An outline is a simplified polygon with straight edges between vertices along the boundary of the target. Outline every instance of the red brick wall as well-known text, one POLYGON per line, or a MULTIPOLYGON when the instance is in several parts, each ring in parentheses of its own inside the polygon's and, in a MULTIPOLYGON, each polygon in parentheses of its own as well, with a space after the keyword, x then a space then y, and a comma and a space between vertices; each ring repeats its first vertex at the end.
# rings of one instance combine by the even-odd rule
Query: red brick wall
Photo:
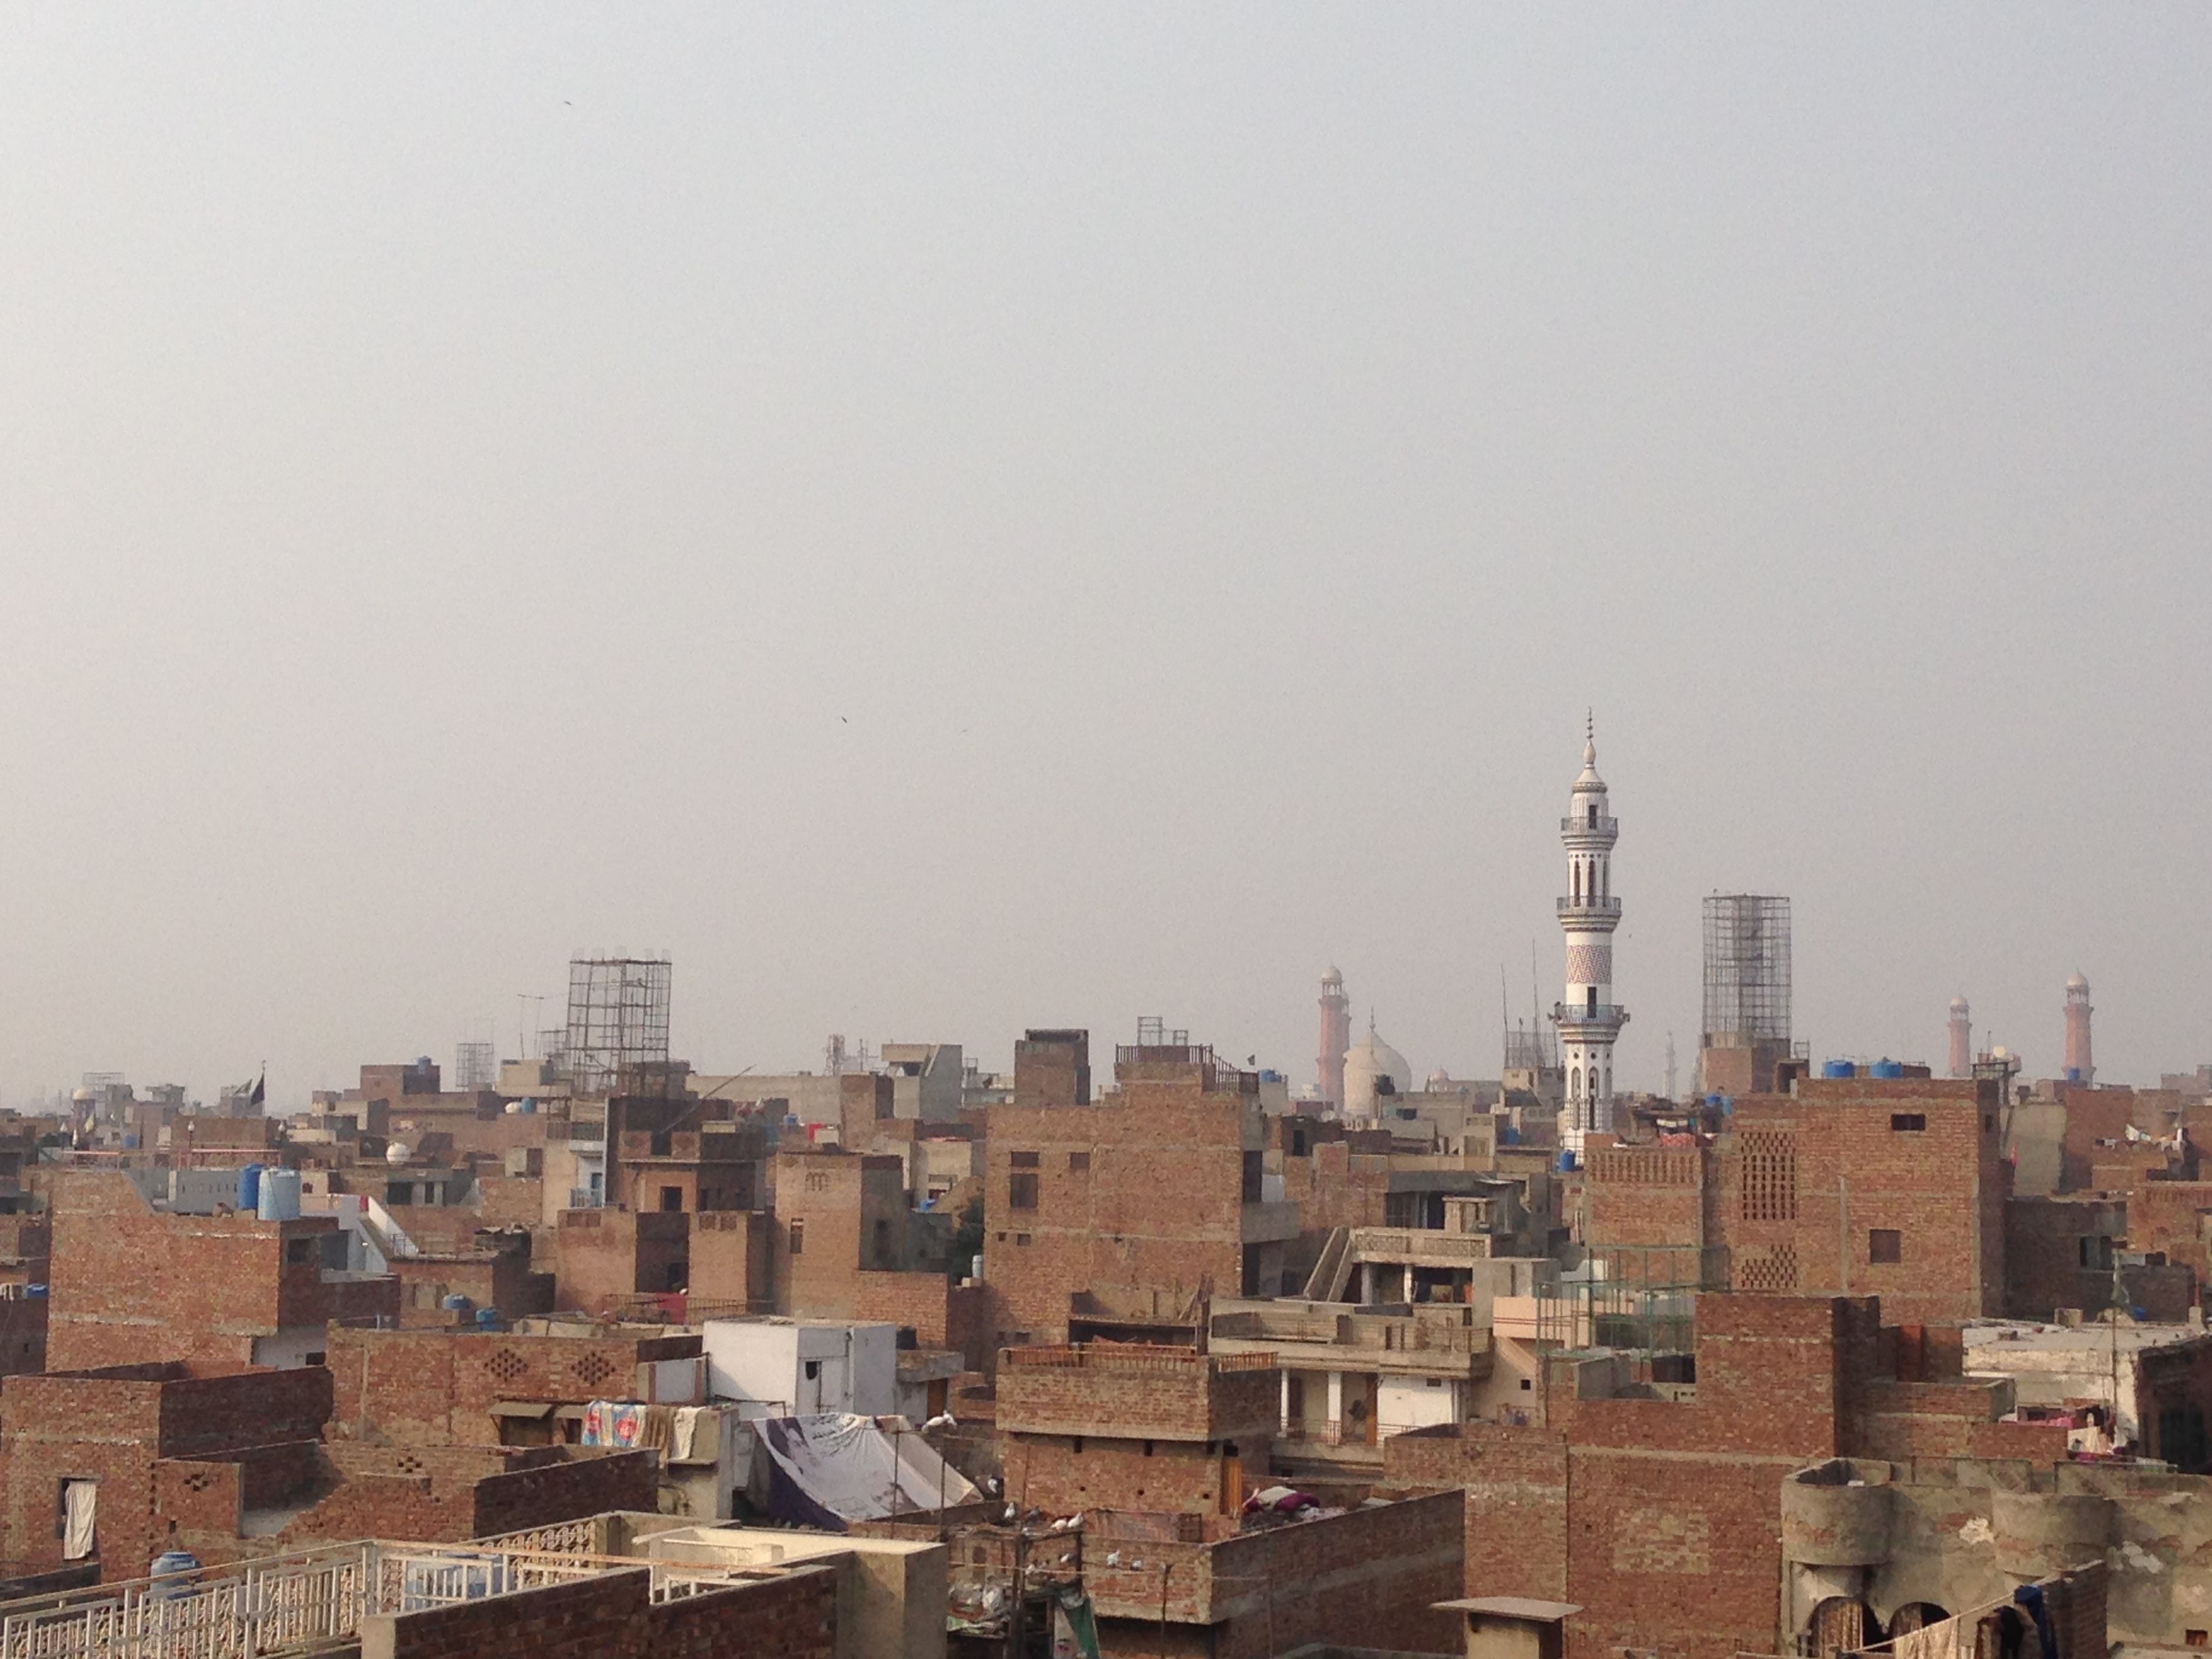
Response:
POLYGON ((690 1217, 683 1213, 638 1212, 611 1208, 562 1211, 555 1236, 556 1302, 562 1308, 597 1313, 641 1293, 659 1293, 689 1282, 690 1217))
POLYGON ((775 1216, 763 1211, 721 1211, 693 1216, 688 1288, 695 1299, 764 1313, 773 1310, 772 1243, 775 1230, 775 1216))
POLYGON ((1462 1572, 1458 1493, 1443 1493, 1206 1544, 1123 1540, 1119 1566, 1103 1562, 1110 1536, 1085 1553, 1085 1577, 1097 1600, 1103 1646, 1117 1659, 1191 1655, 1212 1659, 1266 1659, 1312 1644, 1338 1644, 1364 1651, 1455 1651, 1456 1620, 1433 1611, 1433 1602, 1456 1595, 1462 1572))
POLYGON ((837 1574, 818 1570, 653 1605, 650 1601, 650 1572, 641 1567, 579 1582, 421 1612, 363 1621, 362 1659, 473 1659, 492 1649, 530 1653, 538 1659, 719 1659, 738 1653, 749 1659, 832 1659, 836 1647, 837 1574))
MULTIPOLYGON (((112 1376, 19 1376, 0 1383, 0 1518, 7 1560, 34 1566, 58 1565, 62 1546, 56 1527, 60 1483, 66 1479, 91 1478, 100 1481, 96 1538, 105 1577, 141 1577, 167 1536, 155 1471, 161 1458, 207 1458, 317 1439, 330 1408, 330 1375, 320 1368, 202 1376, 175 1376, 176 1366, 143 1366, 112 1376)), ((243 1488, 237 1473, 204 1468, 194 1496, 219 1516, 238 1507, 243 1488)))
POLYGON ((866 1156, 828 1152, 781 1154, 776 1161, 773 1251, 775 1292, 778 1310, 798 1316, 852 1318, 860 1273, 898 1270, 905 1262, 907 1205, 903 1162, 895 1155, 866 1156), (790 1249, 794 1224, 801 1228, 801 1249, 795 1255, 790 1249))
POLYGON ((1218 1361, 1186 1350, 1097 1345, 1083 1347, 1019 1350, 998 1372, 997 1422, 1003 1431, 1057 1434, 1097 1433, 1198 1442, 1226 1438, 1253 1439, 1271 1437, 1279 1420, 1279 1372, 1271 1362, 1218 1361))
MULTIPOLYGON (((1975 1383, 1899 1382, 1872 1376, 1876 1352, 1899 1352, 1897 1333, 1876 1341, 1875 1305, 1864 1300, 1729 1296, 1699 1297, 1696 1400, 1552 1399, 1551 1429, 1471 1425, 1396 1436, 1385 1443, 1386 1472, 1393 1483, 1462 1483, 1467 1489, 1467 1592, 1568 1600, 1586 1609, 1569 1626, 1571 1659, 1597 1659, 1624 1646, 1709 1659, 1775 1650, 1779 1617, 1779 1490, 1790 1472, 1827 1455, 2021 1458, 2048 1465, 2064 1458, 2064 1431, 1992 1422, 1990 1390, 1975 1383)), ((1914 1351, 1938 1350, 1923 1368, 1946 1370, 1945 1346, 1933 1329, 1914 1351)))
POLYGON ((1661 1245, 1697 1248, 1705 1243, 1706 1164, 1711 1152, 1702 1147, 1614 1146, 1592 1152, 1588 1159, 1585 1179, 1588 1243, 1595 1249, 1614 1245, 1661 1245))
POLYGON ((330 1333, 329 1371, 336 1389, 331 1434, 337 1438, 375 1433, 407 1445, 495 1444, 499 1437, 489 1407, 498 1400, 574 1403, 597 1398, 628 1398, 635 1392, 636 1368, 643 1361, 688 1357, 702 1352, 698 1335, 592 1338, 489 1334, 334 1329, 330 1333))
POLYGON ((1002 1471, 1008 1500, 1057 1516, 1097 1509, 1201 1515, 1233 1514, 1248 1488, 1268 1484, 1265 1440, 1248 1449, 1237 1443, 1242 1486, 1224 1449, 1210 1443, 1012 1434, 1003 1438, 1002 1471))
POLYGON ((75 1369, 177 1358, 248 1362, 255 1336, 276 1330, 283 1250, 277 1225, 247 1219, 155 1215, 125 1176, 107 1172, 72 1172, 56 1179, 52 1194, 52 1250, 48 1361, 56 1369, 75 1369))
POLYGON ((1171 1319, 1206 1285, 1223 1295, 1237 1294, 1242 1284, 1243 1158, 1248 1136, 1256 1150, 1264 1133, 1258 1121, 1247 1122, 1248 1097, 1204 1091, 1194 1081, 1133 1081, 1091 1107, 990 1107, 986 1163, 986 1279, 993 1296, 994 1341, 1002 1346, 1024 1331, 1033 1342, 1066 1340, 1072 1297, 1085 1291, 1118 1312, 1154 1310, 1171 1319), (1038 1202, 1034 1211, 1011 1208, 1011 1177, 1017 1173, 1037 1176, 1038 1202), (1015 1155, 1035 1155, 1036 1167, 1015 1170, 1015 1155))
POLYGON ((2054 1091, 2064 1112, 2059 1192, 2093 1188, 2094 1164, 2124 1160, 2127 1131, 2130 1125, 2152 1134, 2170 1134, 2172 1114, 2180 1105, 2180 1096, 2172 1091, 2137 1091, 2124 1086, 2059 1084, 2054 1091))
POLYGON ((2112 1249, 2129 1245, 2130 1214, 2134 1206, 2089 1199, 2013 1198, 2006 1202, 2006 1313, 2011 1317, 2049 1321, 2057 1307, 2096 1309, 2110 1300, 2112 1273, 2104 1262, 2112 1249), (2087 1266, 2083 1265, 2082 1240, 2088 1244, 2087 1266))
POLYGON ((0 1376, 42 1371, 47 1368, 49 1297, 23 1297, 0 1300, 0 1376))
POLYGON ((988 1304, 983 1286, 956 1285, 942 1273, 866 1273, 854 1275, 850 1317, 857 1321, 883 1321, 913 1329, 918 1346, 959 1352, 969 1370, 981 1370, 988 1358, 988 1304))
POLYGON ((2193 1268, 2200 1285, 2212 1281, 2212 1259, 2208 1259, 2205 1212, 2212 1210, 2212 1182, 2154 1182, 2143 1183, 2130 1195, 2127 1207, 2127 1243, 2130 1249, 2165 1253, 2169 1261, 2193 1268))
POLYGON ((1885 1315, 1901 1322, 1942 1324, 1997 1312, 2003 1306, 2003 1200, 2007 1192, 1996 1085, 1965 1080, 1801 1080, 1796 1097, 1754 1097, 1736 1102, 1732 1145, 1721 1163, 1723 1194, 1717 1207, 1737 1289, 1782 1294, 1880 1296, 1885 1315), (1899 1234, 1899 1260, 1893 1264, 1872 1261, 1875 1230, 1899 1234), (1895 1127, 1911 1115, 1925 1121, 1919 1131, 1895 1127))

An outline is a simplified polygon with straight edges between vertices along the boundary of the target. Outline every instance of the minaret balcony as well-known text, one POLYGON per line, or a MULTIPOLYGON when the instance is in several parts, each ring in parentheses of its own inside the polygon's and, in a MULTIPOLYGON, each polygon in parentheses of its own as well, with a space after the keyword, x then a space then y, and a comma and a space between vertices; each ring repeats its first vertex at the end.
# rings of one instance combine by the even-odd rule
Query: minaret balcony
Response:
POLYGON ((1617 837, 1618 830, 1616 818, 1607 816, 1601 816, 1593 820, 1586 815, 1579 817, 1564 817, 1560 821, 1560 830, 1563 835, 1580 834, 1608 837, 1617 837))
POLYGON ((1602 1031, 1616 1031, 1628 1022, 1629 1012, 1619 1004, 1601 1003, 1594 1007, 1583 1003, 1554 1005, 1551 1017, 1564 1036, 1573 1036, 1578 1030, 1594 1034, 1602 1031))
POLYGON ((1618 922, 1622 914, 1621 900, 1611 897, 1599 899, 1560 897, 1556 901, 1558 915, 1563 918, 1618 922))

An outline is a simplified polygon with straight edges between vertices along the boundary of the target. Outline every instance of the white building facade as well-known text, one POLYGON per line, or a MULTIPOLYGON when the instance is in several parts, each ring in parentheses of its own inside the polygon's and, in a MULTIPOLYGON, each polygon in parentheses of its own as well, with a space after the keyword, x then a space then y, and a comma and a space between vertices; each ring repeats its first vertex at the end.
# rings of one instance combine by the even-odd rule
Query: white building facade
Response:
POLYGON ((1612 886, 1610 866, 1619 829, 1610 813, 1607 787, 1596 769, 1593 729, 1586 741, 1583 770, 1572 787, 1568 812, 1560 823, 1570 866, 1568 892, 1556 902, 1565 944, 1565 995, 1553 1010, 1565 1083, 1565 1103, 1561 1119, 1561 1144, 1580 1157, 1588 1134, 1613 1131, 1613 1048, 1629 1013, 1613 1000, 1612 943, 1622 911, 1612 886))

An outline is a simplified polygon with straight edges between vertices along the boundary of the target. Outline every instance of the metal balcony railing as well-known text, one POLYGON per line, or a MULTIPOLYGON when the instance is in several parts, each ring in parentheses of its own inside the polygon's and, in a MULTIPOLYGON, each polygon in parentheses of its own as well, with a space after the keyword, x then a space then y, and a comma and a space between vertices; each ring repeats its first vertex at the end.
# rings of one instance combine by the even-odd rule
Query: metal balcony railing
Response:
POLYGON ((1577 832, 1611 836, 1617 835, 1617 822, 1613 817, 1601 816, 1593 820, 1586 817, 1561 817, 1560 829, 1563 834, 1577 832))
POLYGON ((1553 1010, 1553 1019, 1562 1027, 1615 1025, 1626 1023, 1628 1018, 1627 1012, 1619 1005, 1600 1003, 1594 1007, 1583 1003, 1556 1003, 1553 1010))
POLYGON ((1561 897, 1556 900, 1557 913, 1562 916, 1586 916, 1594 920, 1601 919, 1619 920, 1621 914, 1621 901, 1613 897, 1598 899, 1561 897))

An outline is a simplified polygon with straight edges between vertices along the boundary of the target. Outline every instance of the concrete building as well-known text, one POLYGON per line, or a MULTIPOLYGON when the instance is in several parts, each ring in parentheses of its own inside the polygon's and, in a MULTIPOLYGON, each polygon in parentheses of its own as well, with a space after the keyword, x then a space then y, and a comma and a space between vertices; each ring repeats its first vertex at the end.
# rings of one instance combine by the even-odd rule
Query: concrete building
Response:
POLYGON ((896 1328, 890 1324, 774 1318, 707 1321, 701 1329, 712 1397, 736 1403, 744 1416, 787 1416, 832 1412, 880 1416, 894 1412, 898 1376, 896 1328))
POLYGON ((893 1085, 892 1115, 896 1118, 934 1124, 957 1123, 961 1114, 964 1072, 960 1044, 885 1042, 879 1052, 882 1064, 893 1085))

